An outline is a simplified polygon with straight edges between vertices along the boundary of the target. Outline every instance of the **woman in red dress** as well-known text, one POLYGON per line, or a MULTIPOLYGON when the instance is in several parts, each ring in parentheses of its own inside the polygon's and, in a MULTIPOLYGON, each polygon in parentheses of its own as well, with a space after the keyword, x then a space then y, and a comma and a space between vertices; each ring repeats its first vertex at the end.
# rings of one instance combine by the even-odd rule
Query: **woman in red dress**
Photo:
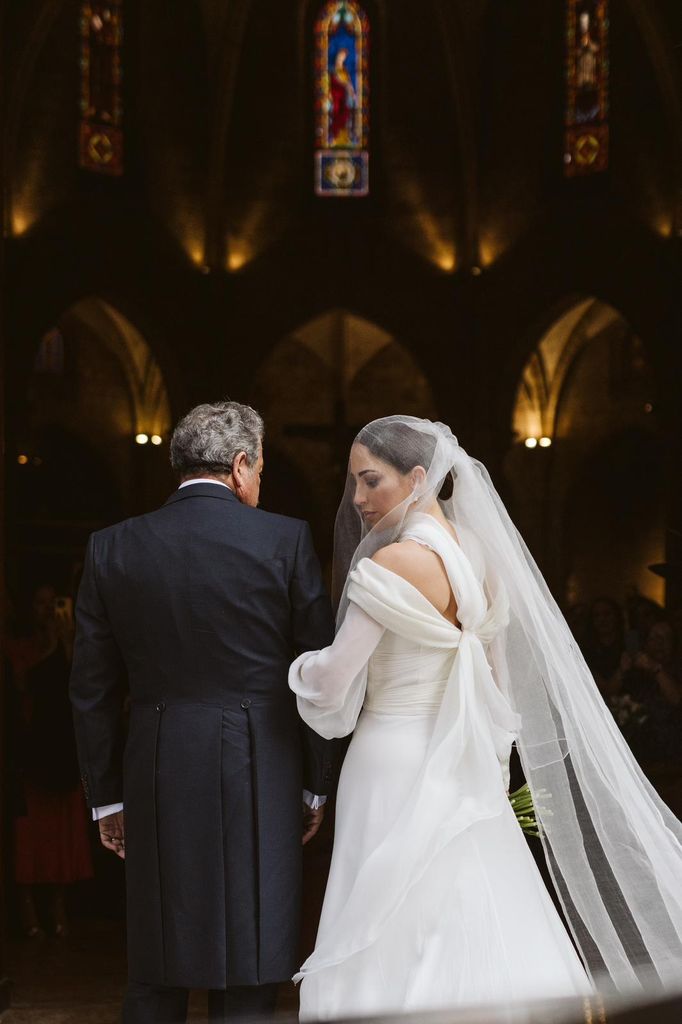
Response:
POLYGON ((37 885, 48 887, 51 925, 56 935, 65 935, 67 930, 65 887, 74 882, 90 878, 93 874, 85 805, 80 786, 68 692, 68 682, 73 636, 72 606, 68 599, 57 599, 54 587, 44 584, 34 591, 31 607, 31 625, 28 634, 9 641, 7 650, 15 689, 20 742, 16 744, 21 791, 21 806, 14 825, 15 880, 18 887, 22 926, 27 937, 43 936, 35 898, 37 885))

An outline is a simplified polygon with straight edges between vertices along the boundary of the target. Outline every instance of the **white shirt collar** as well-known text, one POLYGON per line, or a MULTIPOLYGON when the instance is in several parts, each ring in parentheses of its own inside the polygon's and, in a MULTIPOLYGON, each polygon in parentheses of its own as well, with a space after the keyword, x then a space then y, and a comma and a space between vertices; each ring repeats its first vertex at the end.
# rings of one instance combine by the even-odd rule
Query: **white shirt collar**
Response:
POLYGON ((207 483, 225 487, 230 490, 227 484, 214 478, 194 478, 183 482, 179 485, 178 490, 195 484, 205 484, 207 483))

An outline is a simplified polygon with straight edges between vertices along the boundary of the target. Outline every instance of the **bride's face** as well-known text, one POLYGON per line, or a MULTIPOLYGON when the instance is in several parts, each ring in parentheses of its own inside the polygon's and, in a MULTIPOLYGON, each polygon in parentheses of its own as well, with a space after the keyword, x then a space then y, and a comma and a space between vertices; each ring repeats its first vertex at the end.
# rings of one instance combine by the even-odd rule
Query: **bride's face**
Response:
POLYGON ((415 487, 425 476, 424 470, 419 466, 405 474, 373 454, 363 444, 353 444, 350 455, 350 472, 355 485, 353 501, 368 528, 372 527, 413 493, 415 487))

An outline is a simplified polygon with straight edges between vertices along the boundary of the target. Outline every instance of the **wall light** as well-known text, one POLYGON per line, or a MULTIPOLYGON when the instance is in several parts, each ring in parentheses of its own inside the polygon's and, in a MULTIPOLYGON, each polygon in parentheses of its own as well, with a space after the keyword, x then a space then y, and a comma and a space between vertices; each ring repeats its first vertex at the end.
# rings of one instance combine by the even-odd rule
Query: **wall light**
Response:
POLYGON ((538 439, 534 437, 527 437, 524 442, 526 448, 532 449, 538 446, 538 439))
POLYGON ((24 454, 20 454, 18 457, 17 461, 19 465, 27 465, 29 461, 29 460, 28 456, 24 454))
POLYGON ((20 237, 27 233, 32 226, 36 219, 36 213, 27 209, 18 209, 14 208, 12 212, 11 217, 11 232, 14 237, 20 237))
POLYGON ((241 270, 249 261, 249 254, 245 245, 240 245, 237 243, 233 243, 229 252, 227 264, 229 270, 235 272, 241 270))
POLYGON ((135 440, 138 445, 145 445, 149 442, 149 438, 147 434, 143 433, 136 434, 135 440))
POLYGON ((552 439, 547 436, 541 436, 538 442, 541 448, 549 448, 552 444, 552 439))
POLYGON ((435 261, 438 267, 445 272, 451 272, 455 270, 456 264, 456 260, 454 251, 444 247, 438 251, 434 258, 435 261))
POLYGON ((151 436, 151 441, 152 445, 158 446, 162 444, 164 439, 159 435, 155 434, 151 436))

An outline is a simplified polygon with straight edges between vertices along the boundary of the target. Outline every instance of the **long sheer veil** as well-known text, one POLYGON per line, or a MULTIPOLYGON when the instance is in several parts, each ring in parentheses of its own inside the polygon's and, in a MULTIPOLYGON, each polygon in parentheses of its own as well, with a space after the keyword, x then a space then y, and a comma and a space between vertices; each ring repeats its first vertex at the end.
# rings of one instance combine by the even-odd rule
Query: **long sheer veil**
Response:
POLYGON ((532 792, 548 866, 572 934, 595 984, 625 993, 653 985, 673 990, 682 984, 682 826, 644 776, 613 720, 563 616, 483 466, 464 451, 446 425, 404 416, 375 420, 361 431, 356 441, 367 444, 376 455, 406 469, 420 464, 427 470, 424 482, 403 502, 367 531, 353 505, 353 481, 349 475, 335 527, 334 586, 340 624, 346 612, 348 575, 360 559, 397 540, 411 514, 429 507, 435 496, 484 586, 489 601, 509 601, 508 624, 486 651, 497 683, 523 720, 517 745, 525 775, 532 792))

